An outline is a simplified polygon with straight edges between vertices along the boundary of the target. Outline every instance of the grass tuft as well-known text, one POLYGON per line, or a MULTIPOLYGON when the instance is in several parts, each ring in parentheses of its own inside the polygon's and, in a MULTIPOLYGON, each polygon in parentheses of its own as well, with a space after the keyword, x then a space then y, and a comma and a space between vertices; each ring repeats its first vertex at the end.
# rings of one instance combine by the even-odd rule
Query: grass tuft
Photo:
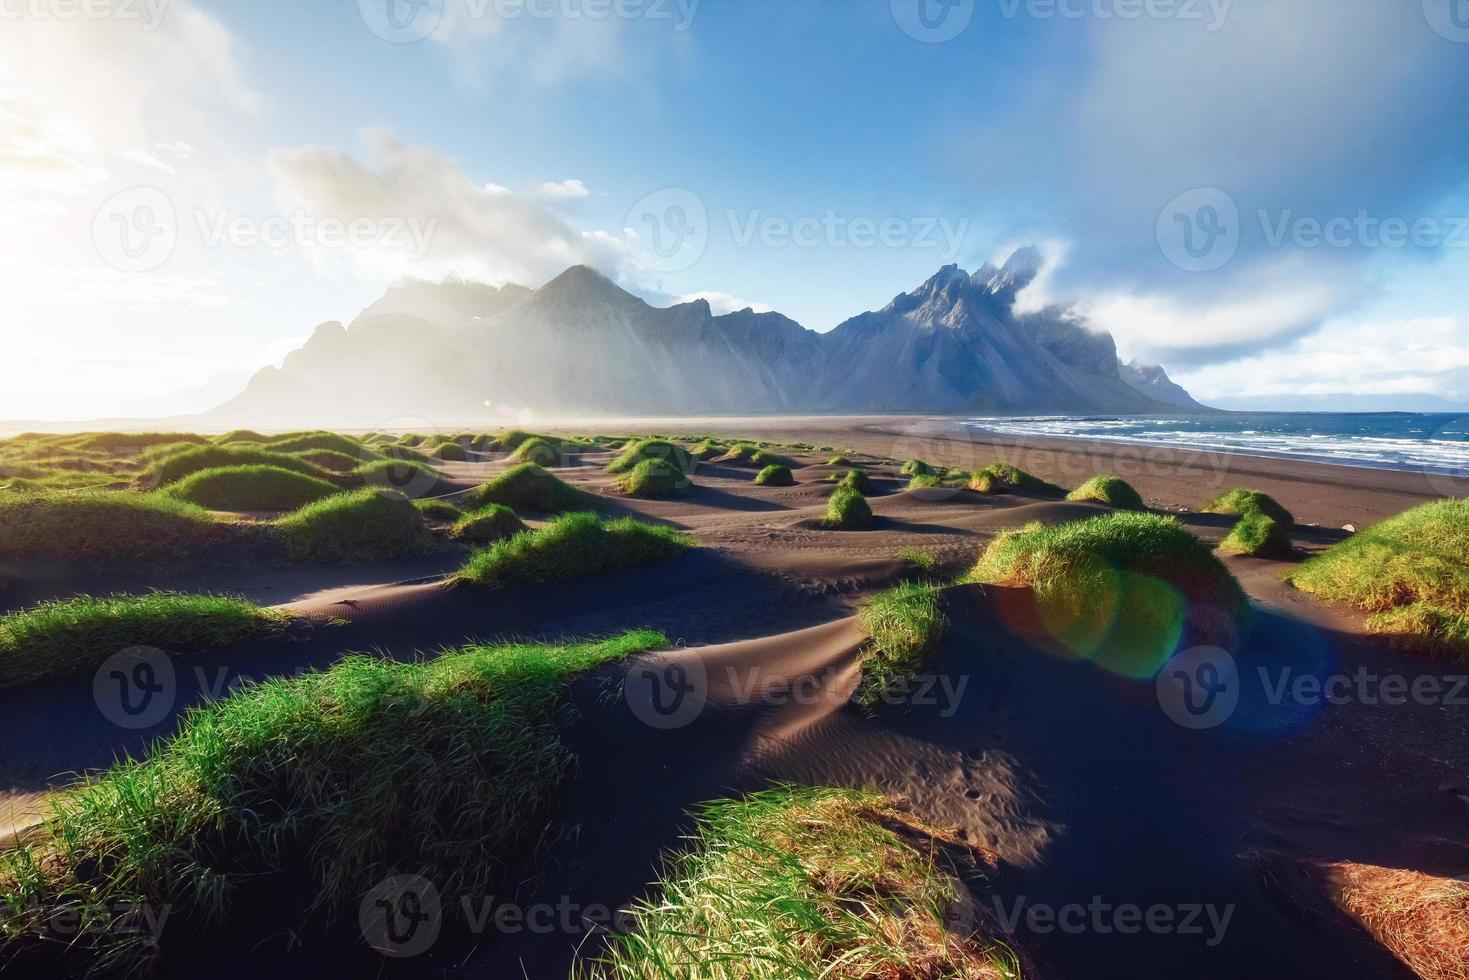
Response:
POLYGON ((610 936, 605 954, 581 980, 831 980, 835 978, 965 978, 987 980, 1018 977, 1018 966, 1009 950, 978 935, 954 934, 952 925, 972 903, 960 878, 973 870, 964 846, 922 825, 897 802, 868 791, 780 787, 738 800, 721 800, 699 806, 689 848, 667 859, 656 900, 641 901, 633 910, 635 930, 610 936))
POLYGON ((1406 647, 1469 658, 1469 526, 1469 500, 1453 499, 1425 504, 1377 524, 1306 561, 1290 580, 1298 587, 1323 599, 1345 602, 1371 614, 1369 629, 1393 637, 1406 647))
POLYGON ((463 510, 450 500, 439 498, 423 498, 412 501, 425 518, 431 520, 450 522, 456 522, 465 515, 463 510))
POLYGON ((495 503, 510 507, 518 512, 556 513, 595 506, 596 498, 567 484, 535 463, 524 463, 507 470, 475 490, 471 496, 478 507, 495 503))
POLYGON ((292 510, 339 492, 337 485, 327 481, 275 466, 263 465, 212 468, 196 472, 170 486, 161 493, 211 510, 226 511, 275 511, 292 510))
POLYGON ((331 475, 302 458, 285 451, 268 450, 244 446, 225 446, 203 445, 180 451, 153 461, 138 479, 141 486, 155 489, 166 487, 198 472, 225 467, 269 465, 315 478, 326 479, 331 475))
POLYGON ((8 910, 4 938, 10 954, 54 948, 51 923, 70 921, 96 973, 145 973, 160 955, 145 933, 121 927, 137 907, 170 910, 161 946, 221 930, 248 894, 260 895, 273 872, 286 871, 279 914, 297 929, 305 915, 355 909, 367 890, 389 874, 425 876, 447 894, 484 893, 500 869, 541 834, 572 761, 556 724, 570 679, 613 660, 667 645, 659 633, 637 632, 601 643, 555 646, 472 647, 413 664, 353 656, 324 672, 262 683, 190 713, 176 736, 139 761, 126 761, 63 797, 35 840, 0 857, 0 900, 8 910))
POLYGON ((91 672, 116 653, 137 646, 158 647, 180 655, 231 644, 250 637, 279 632, 290 619, 288 614, 262 608, 242 599, 222 596, 159 593, 143 596, 84 597, 55 601, 0 616, 0 689, 18 687, 48 679, 91 672))
POLYGON ((487 544, 506 539, 526 531, 526 526, 512 509, 498 504, 491 504, 459 519, 452 528, 451 535, 455 540, 472 544, 487 544))
POLYGON ((649 439, 632 443, 625 448, 620 456, 606 467, 609 473, 618 474, 629 473, 641 463, 648 460, 656 460, 669 464, 683 473, 689 473, 693 467, 691 455, 682 447, 669 441, 658 439, 649 439))
POLYGON ((1067 500, 1078 502, 1088 501, 1100 503, 1117 509, 1139 511, 1145 509, 1144 501, 1138 492, 1127 482, 1117 477, 1109 475, 1098 475, 1067 495, 1067 500))
POLYGON ((311 504, 275 521, 289 558, 299 562, 342 563, 379 560, 423 553, 429 542, 423 516, 413 502, 396 492, 380 489, 363 489, 334 495, 311 504))
POLYGON ((692 480, 676 466, 661 459, 648 458, 638 463, 615 483, 618 490, 630 496, 649 499, 669 498, 687 495, 693 487, 692 480))
POLYGON ((603 522, 593 513, 570 513, 535 531, 527 531, 487 547, 473 554, 453 580, 491 589, 563 580, 666 561, 694 545, 692 539, 667 527, 650 525, 627 519, 603 522))
POLYGON ((789 466, 777 465, 768 466, 761 470, 754 480, 754 484, 760 486, 786 487, 795 486, 796 481, 789 466))
POLYGON ((922 664, 942 636, 946 621, 940 607, 940 587, 926 584, 906 583, 874 597, 859 614, 860 625, 869 639, 864 647, 862 663, 863 681, 857 696, 858 702, 871 709, 881 702, 885 693, 907 682, 922 664))
POLYGON ((0 495, 0 557, 16 559, 48 558, 93 560, 99 562, 174 557, 222 540, 231 528, 198 506, 158 494, 96 490, 58 493, 48 492, 0 495))
POLYGON ((838 485, 829 498, 827 508, 822 521, 823 526, 829 529, 854 530, 864 530, 872 527, 874 518, 869 504, 861 492, 848 485, 838 485))
POLYGON ((1151 678, 1184 641, 1231 647, 1243 629, 1247 606, 1243 590, 1210 549, 1172 517, 1133 513, 1117 513, 1051 527, 1036 524, 1000 535, 988 547, 970 576, 972 581, 1032 587, 1044 627, 1070 650, 1130 676, 1151 678))
POLYGON ((970 488, 983 493, 1000 493, 1010 491, 1017 491, 1025 494, 1048 497, 1061 497, 1067 493, 1064 489, 1007 463, 995 463, 975 472, 971 479, 970 488))

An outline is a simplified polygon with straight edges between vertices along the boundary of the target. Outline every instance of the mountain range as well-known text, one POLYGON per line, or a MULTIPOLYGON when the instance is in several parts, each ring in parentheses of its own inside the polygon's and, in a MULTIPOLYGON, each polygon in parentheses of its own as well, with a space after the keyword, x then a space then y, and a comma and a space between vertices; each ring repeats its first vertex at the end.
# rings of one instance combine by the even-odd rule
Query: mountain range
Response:
POLYGON ((1064 306, 1026 313, 1016 311, 1016 295, 1033 281, 1041 264, 1036 250, 1023 247, 998 268, 988 263, 972 275, 952 264, 878 311, 860 314, 823 334, 779 314, 748 309, 717 316, 703 299, 665 308, 653 307, 587 266, 572 267, 539 289, 460 282, 397 284, 349 325, 324 323, 278 367, 263 368, 242 393, 209 413, 209 418, 234 424, 372 426, 411 420, 444 425, 529 409, 542 416, 687 416, 733 414, 1050 414, 1206 411, 1157 366, 1121 363, 1112 337, 1064 306))

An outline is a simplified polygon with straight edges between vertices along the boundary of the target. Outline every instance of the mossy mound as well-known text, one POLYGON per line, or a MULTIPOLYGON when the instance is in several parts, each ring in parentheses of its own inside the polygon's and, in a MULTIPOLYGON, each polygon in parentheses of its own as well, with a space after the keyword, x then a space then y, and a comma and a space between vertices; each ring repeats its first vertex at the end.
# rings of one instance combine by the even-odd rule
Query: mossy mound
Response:
POLYGON ((1469 500, 1451 499, 1421 505, 1361 532, 1305 562, 1291 578, 1293 585, 1327 600, 1341 601, 1372 614, 1367 625, 1375 631, 1395 638, 1401 645, 1429 652, 1469 658, 1469 539, 1469 500))
POLYGON ((1077 502, 1097 502, 1120 510, 1143 510, 1145 505, 1141 495, 1126 481, 1111 475, 1098 475, 1067 495, 1067 500, 1077 502))
POLYGON ((969 488, 984 493, 1000 493, 1010 491, 1031 495, 1053 498, 1066 496, 1066 490, 1007 463, 995 463, 973 473, 969 488))
POLYGON ((595 506, 597 498, 572 487, 535 463, 523 463, 507 470, 476 489, 470 496, 476 507, 497 503, 511 508, 519 513, 555 513, 595 506))
POLYGON ((864 530, 872 528, 874 518, 871 508, 863 494, 851 486, 839 485, 830 496, 821 524, 828 529, 849 530, 864 530))
POLYGON ((496 504, 491 504, 460 518, 451 530, 451 536, 457 541, 470 544, 488 544, 509 538, 527 530, 526 525, 511 508, 496 504))
POLYGON ((672 498, 687 495, 692 491, 693 481, 676 466, 661 459, 644 459, 618 480, 615 485, 622 492, 633 497, 652 499, 672 498))
POLYGON ((277 511, 292 510, 340 492, 336 485, 327 481, 275 466, 258 465, 214 468, 197 472, 169 486, 163 493, 210 510, 225 511, 277 511))
POLYGON ((429 541, 423 516, 411 500, 396 492, 371 488, 334 495, 310 504, 274 522, 288 556, 297 562, 345 563, 380 560, 425 553, 429 541))
POLYGON ((76 491, 0 494, 0 557, 16 559, 85 559, 100 563, 177 557, 229 539, 231 531, 241 530, 220 522, 198 506, 163 495, 120 491, 76 491))
POLYGON ((782 487, 796 486, 796 481, 789 466, 776 464, 768 466, 761 470, 754 480, 755 485, 763 486, 782 487))
POLYGON ((1211 500, 1204 508, 1204 512, 1239 516, 1239 520, 1219 547, 1225 553, 1277 559, 1288 558, 1294 551, 1290 533, 1295 524, 1294 515, 1268 495, 1250 489, 1234 489, 1211 500))
POLYGON ((41 680, 93 672, 117 652, 140 646, 161 648, 178 655, 192 654, 283 629, 291 616, 233 597, 156 593, 143 596, 82 597, 51 602, 0 616, 0 689, 24 686, 41 680))
POLYGON ((618 458, 607 467, 608 473, 619 474, 628 473, 645 461, 654 460, 668 464, 684 474, 690 474, 694 467, 692 457, 684 448, 670 441, 659 439, 650 439, 636 442, 626 447, 618 458))
POLYGON ((1092 659, 1114 672, 1138 678, 1153 677, 1173 654, 1187 645, 1210 644, 1231 648, 1242 637, 1248 607, 1243 590, 1210 549, 1172 517, 1133 513, 1117 513, 1051 527, 1036 524, 1000 535, 990 544, 970 576, 973 581, 1031 587, 1043 626, 1074 654, 1092 659))
POLYGON ((469 452, 464 445, 457 442, 447 441, 438 444, 430 453, 434 458, 443 461, 465 462, 470 459, 469 452))
POLYGON ((485 588, 500 588, 570 579, 669 560, 693 545, 692 539, 667 527, 650 525, 627 519, 603 522, 592 513, 566 514, 540 530, 526 532, 484 548, 469 559, 454 580, 485 588))
POLYGON ((320 479, 329 479, 331 474, 300 457, 285 451, 267 450, 237 445, 225 446, 202 445, 165 456, 152 462, 138 479, 139 484, 148 489, 161 489, 201 471, 226 467, 257 466, 272 466, 320 479))

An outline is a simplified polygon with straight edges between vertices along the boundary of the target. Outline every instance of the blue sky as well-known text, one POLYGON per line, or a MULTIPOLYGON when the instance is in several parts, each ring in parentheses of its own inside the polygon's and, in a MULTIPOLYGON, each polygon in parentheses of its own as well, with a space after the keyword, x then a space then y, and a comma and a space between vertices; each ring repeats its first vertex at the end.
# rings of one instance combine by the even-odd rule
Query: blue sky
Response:
POLYGON ((1065 303, 1117 337, 1123 355, 1161 362, 1205 400, 1230 407, 1469 407, 1469 0, 947 0, 524 0, 255 0, 117 0, 109 18, 66 18, 69 0, 9 0, 0 52, 0 212, 19 232, 0 248, 0 355, 11 383, 0 394, 0 418, 144 415, 199 409, 228 395, 328 319, 349 320, 399 275, 542 283, 573 262, 589 262, 657 304, 704 294, 719 308, 770 307, 823 331, 912 287, 950 261, 972 268, 1024 242, 1039 243, 1050 265, 1025 303, 1065 303), (165 211, 166 249, 140 257, 116 254, 114 235, 165 211), (350 248, 324 241, 320 221, 368 221, 350 248), (683 230, 681 252, 659 256, 651 236, 683 230), (315 224, 263 242, 257 233, 299 218, 315 224))

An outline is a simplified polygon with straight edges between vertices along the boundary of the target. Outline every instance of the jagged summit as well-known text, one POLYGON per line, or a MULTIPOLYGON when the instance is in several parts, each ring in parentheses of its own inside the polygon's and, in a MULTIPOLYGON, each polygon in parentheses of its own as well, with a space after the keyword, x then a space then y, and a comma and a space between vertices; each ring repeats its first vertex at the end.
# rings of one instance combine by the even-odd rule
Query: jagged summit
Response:
POLYGON ((852 318, 826 334, 815 333, 779 313, 745 310, 716 316, 703 298, 666 308, 653 307, 590 266, 572 266, 537 290, 462 282, 396 284, 351 324, 325 323, 280 368, 261 371, 243 393, 211 414, 242 423, 379 425, 403 416, 446 424, 483 415, 485 403, 552 414, 694 415, 811 412, 848 413, 900 412, 1001 414, 1147 412, 1197 405, 1163 374, 1120 364, 1110 335, 1088 329, 1081 317, 1063 308, 1017 316, 1014 300, 1040 270, 1040 254, 1029 247, 1017 250, 999 269, 988 263, 972 275, 952 264, 881 309, 852 318))

